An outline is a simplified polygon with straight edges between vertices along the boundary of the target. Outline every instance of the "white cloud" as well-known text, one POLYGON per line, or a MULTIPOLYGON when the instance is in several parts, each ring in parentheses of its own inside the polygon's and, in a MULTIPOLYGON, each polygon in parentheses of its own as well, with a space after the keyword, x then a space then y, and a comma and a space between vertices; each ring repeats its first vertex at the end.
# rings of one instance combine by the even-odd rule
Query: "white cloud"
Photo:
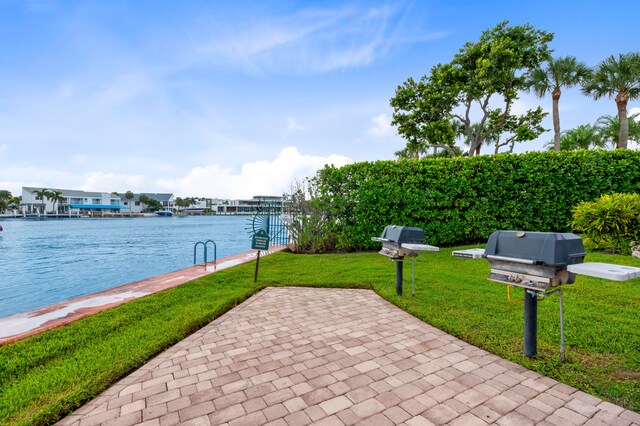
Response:
POLYGON ((289 190, 293 179, 312 176, 326 164, 340 166, 353 162, 351 158, 333 154, 326 156, 318 156, 302 154, 297 147, 286 147, 271 161, 254 161, 243 164, 239 171, 216 164, 193 168, 184 177, 170 178, 151 178, 141 175, 130 175, 121 173, 95 172, 76 175, 52 169, 21 168, 13 167, 0 174, 0 189, 8 189, 15 195, 20 195, 22 186, 69 189, 104 192, 120 191, 149 192, 171 192, 178 196, 202 196, 216 198, 247 198, 256 195, 280 195, 289 190), (23 181, 5 179, 9 176, 30 176, 23 181))
POLYGON ((130 190, 136 192, 155 192, 155 188, 156 184, 143 176, 139 175, 129 175, 118 173, 91 172, 81 177, 82 183, 77 187, 67 189, 78 189, 88 191, 106 192, 119 191, 126 191, 130 190))
POLYGON ((383 113, 371 118, 373 125, 368 131, 368 135, 374 138, 384 138, 388 136, 392 135, 391 119, 385 114, 383 113))
POLYGON ((297 147, 288 147, 283 149, 273 161, 257 161, 243 164, 239 173, 216 164, 192 169, 185 177, 171 180, 167 179, 161 179, 157 181, 159 188, 182 196, 201 196, 225 198, 244 198, 256 195, 281 195, 289 189, 293 179, 311 176, 326 164, 340 166, 353 162, 350 158, 338 155, 316 156, 301 154, 297 147))
MULTIPOLYGON (((402 12, 401 7, 363 8, 348 6, 332 9, 308 9, 289 15, 270 17, 260 16, 257 20, 249 12, 230 26, 226 19, 222 20, 218 17, 211 17, 215 22, 209 24, 209 36, 195 51, 201 60, 212 62, 220 61, 254 74, 277 73, 281 72, 298 74, 317 73, 369 65, 392 50, 398 44, 406 41, 399 33, 406 33, 412 30, 403 26, 403 20, 393 25, 394 18, 402 12)), ((443 33, 419 34, 419 40, 431 40, 443 37, 443 33)), ((416 39, 416 35, 409 35, 410 40, 416 39)))
POLYGON ((629 112, 629 116, 636 114, 639 114, 638 118, 637 116, 636 118, 636 121, 640 122, 640 111, 640 107, 632 107, 629 112))

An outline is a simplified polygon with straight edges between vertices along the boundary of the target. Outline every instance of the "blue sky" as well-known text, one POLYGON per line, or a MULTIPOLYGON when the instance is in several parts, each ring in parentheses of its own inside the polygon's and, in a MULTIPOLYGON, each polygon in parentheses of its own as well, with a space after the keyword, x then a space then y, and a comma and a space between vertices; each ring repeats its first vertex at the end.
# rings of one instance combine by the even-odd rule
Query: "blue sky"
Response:
MULTIPOLYGON (((611 54, 637 51, 640 32, 634 17, 640 10, 635 1, 616 2, 616 7, 605 7, 602 2, 434 1, 273 2, 237 1, 146 1, 0 0, 0 187, 19 195, 21 186, 112 191, 173 192, 177 195, 233 198, 264 194, 280 194, 288 189, 293 178, 311 175, 324 164, 389 159, 405 144, 389 124, 392 113, 388 100, 408 77, 421 78, 435 63, 448 62, 465 42, 478 40, 481 32, 508 18, 512 25, 528 23, 556 34, 551 46, 557 56, 571 54, 593 66, 611 54)), ((617 113, 612 99, 594 101, 581 95, 578 89, 566 89, 561 100, 562 129, 593 122, 601 115, 617 113)), ((524 109, 540 105, 550 112, 550 100, 524 95, 516 107, 524 109)), ((549 132, 536 141, 517 147, 518 152, 538 150, 553 136, 549 132)), ((640 102, 634 101, 628 109, 640 112, 640 102)), ((552 128, 549 118, 544 127, 552 128)))

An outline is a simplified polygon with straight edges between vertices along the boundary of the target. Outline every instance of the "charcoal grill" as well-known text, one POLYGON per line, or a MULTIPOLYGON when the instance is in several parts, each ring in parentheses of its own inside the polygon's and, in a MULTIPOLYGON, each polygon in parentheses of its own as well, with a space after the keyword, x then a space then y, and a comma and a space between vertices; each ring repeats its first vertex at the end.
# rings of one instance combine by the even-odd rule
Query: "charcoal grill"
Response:
MULTIPOLYGON (((424 238, 424 230, 415 227, 390 225, 385 227, 380 237, 372 237, 371 241, 382 242, 383 246, 379 253, 396 262, 396 291, 397 295, 402 295, 403 269, 403 262, 405 257, 414 257, 418 256, 420 251, 438 251, 439 247, 423 244, 424 238)), ((412 261, 412 294, 414 294, 414 265, 412 261)))

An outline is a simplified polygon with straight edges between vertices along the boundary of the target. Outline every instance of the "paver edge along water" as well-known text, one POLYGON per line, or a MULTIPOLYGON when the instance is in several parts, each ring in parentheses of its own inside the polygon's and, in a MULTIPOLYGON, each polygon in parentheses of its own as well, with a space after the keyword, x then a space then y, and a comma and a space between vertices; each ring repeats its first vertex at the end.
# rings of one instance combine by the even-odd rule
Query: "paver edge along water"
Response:
POLYGON ((309 424, 478 424, 640 424, 640 415, 543 376, 458 339, 416 318, 388 302, 371 290, 288 287, 267 287, 155 358, 62 421, 58 425, 113 424, 212 424, 309 424))
MULTIPOLYGON (((177 286, 186 282, 241 264, 253 261, 256 257, 257 252, 253 250, 223 258, 215 263, 208 263, 206 268, 202 264, 127 284, 40 308, 30 311, 0 318, 0 345, 11 343, 75 321, 79 319, 120 305, 126 302, 177 286)), ((269 251, 263 252, 263 256, 272 253, 283 250, 286 246, 272 246, 269 251)))

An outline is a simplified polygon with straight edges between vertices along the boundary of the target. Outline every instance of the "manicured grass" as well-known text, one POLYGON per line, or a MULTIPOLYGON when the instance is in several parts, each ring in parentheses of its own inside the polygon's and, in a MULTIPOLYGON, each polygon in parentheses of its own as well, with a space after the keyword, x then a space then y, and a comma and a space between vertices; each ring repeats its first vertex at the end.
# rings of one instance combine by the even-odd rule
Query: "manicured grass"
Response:
MULTIPOLYGON (((498 355, 589 393, 640 412, 640 279, 620 283, 579 276, 576 284, 563 287, 568 364, 560 361, 558 297, 554 295, 539 303, 538 358, 531 360, 522 355, 523 318, 522 289, 512 289, 512 301, 507 301, 507 286, 485 280, 490 269, 486 261, 452 258, 450 248, 438 252, 425 252, 416 259, 416 296, 412 298, 410 289, 411 263, 406 261, 404 293, 402 297, 395 296, 395 265, 376 253, 312 255, 275 254, 261 259, 259 285, 253 285, 254 264, 244 265, 211 275, 173 289, 135 301, 30 339, 0 348, 0 424, 46 424, 57 420, 97 395, 115 381, 141 365, 153 355, 175 343, 265 286, 298 286, 372 288, 387 300, 438 328, 498 355)), ((628 257, 590 253, 587 260, 640 266, 640 260, 628 257)))

